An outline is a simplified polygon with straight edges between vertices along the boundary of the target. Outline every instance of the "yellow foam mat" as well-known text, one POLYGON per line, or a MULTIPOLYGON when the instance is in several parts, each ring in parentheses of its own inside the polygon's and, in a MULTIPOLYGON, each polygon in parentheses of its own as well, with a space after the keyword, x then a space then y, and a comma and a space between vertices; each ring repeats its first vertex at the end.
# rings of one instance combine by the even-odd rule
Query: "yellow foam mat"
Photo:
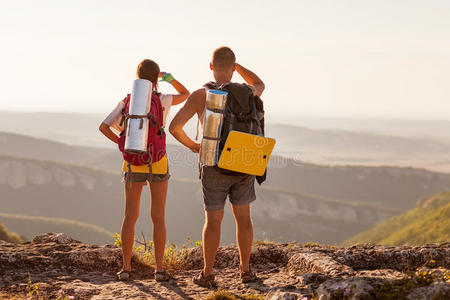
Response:
POLYGON ((221 168, 242 173, 259 176, 263 175, 267 166, 271 154, 276 142, 275 139, 263 137, 246 133, 235 131, 231 131, 228 136, 221 155, 219 159, 218 166, 221 168))

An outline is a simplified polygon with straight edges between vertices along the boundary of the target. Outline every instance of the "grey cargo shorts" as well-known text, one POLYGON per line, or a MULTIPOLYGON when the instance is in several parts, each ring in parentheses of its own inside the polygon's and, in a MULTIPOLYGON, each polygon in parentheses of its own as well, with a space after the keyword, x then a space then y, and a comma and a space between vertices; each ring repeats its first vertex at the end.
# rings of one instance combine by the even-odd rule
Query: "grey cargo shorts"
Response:
POLYGON ((201 174, 202 192, 205 210, 220 210, 224 208, 227 196, 229 195, 230 202, 234 205, 247 205, 256 200, 255 189, 254 184, 256 176, 244 174, 235 176, 223 174, 215 167, 207 166, 203 166, 201 174))

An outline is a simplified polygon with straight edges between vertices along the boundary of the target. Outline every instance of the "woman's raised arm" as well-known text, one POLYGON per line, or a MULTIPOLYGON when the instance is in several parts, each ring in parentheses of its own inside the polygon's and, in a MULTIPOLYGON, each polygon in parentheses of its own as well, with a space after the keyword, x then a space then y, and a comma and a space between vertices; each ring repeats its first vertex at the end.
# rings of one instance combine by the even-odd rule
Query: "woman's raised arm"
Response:
POLYGON ((188 89, 182 84, 173 77, 170 73, 164 72, 160 72, 159 76, 162 80, 167 82, 173 86, 179 94, 173 95, 172 105, 176 105, 181 103, 183 102, 189 97, 190 93, 188 89))

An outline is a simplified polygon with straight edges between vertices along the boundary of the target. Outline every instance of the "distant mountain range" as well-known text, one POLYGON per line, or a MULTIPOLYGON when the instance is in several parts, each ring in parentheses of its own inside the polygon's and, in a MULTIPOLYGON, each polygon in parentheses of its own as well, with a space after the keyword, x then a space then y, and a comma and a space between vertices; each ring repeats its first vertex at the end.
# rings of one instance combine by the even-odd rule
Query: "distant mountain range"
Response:
POLYGON ((406 212, 391 218, 374 227, 355 236, 345 241, 346 245, 362 243, 369 243, 385 245, 401 245, 405 244, 414 245, 421 245, 429 243, 441 243, 450 241, 450 192, 443 192, 422 199, 416 207, 406 212))
MULTIPOLYGON (((257 189, 257 200, 252 207, 257 239, 312 241, 324 243, 338 243, 392 216, 414 207, 418 198, 450 188, 450 174, 433 172, 421 169, 388 167, 340 166, 323 166, 303 163, 274 155, 270 163, 267 182, 257 189)), ((121 157, 117 150, 69 146, 65 144, 12 134, 0 133, 0 205, 2 213, 52 218, 62 218, 95 225, 104 228, 110 232, 119 232, 123 213, 123 188, 120 177, 121 157)), ((199 240, 204 219, 196 155, 179 146, 168 145, 168 154, 172 176, 169 186, 167 210, 168 240, 180 244, 188 237, 199 240)), ((137 224, 136 236, 142 231, 148 237, 151 232, 151 223, 149 219, 149 194, 146 187, 142 197, 141 217, 137 224)), ((233 220, 227 206, 222 241, 228 243, 235 239, 233 220)))
POLYGON ((407 167, 411 166, 440 171, 450 171, 450 139, 439 140, 435 138, 425 137, 398 136, 385 134, 343 130, 319 129, 312 129, 290 125, 272 124, 267 128, 267 135, 276 137, 277 143, 277 154, 294 158, 304 161, 322 164, 345 165, 369 165, 373 166, 382 165, 403 166, 407 167))
MULTIPOLYGON (((450 132, 450 122, 444 121, 436 121, 342 118, 316 118, 299 116, 292 125, 278 124, 273 122, 287 122, 291 119, 273 118, 269 112, 267 118, 268 122, 266 126, 267 135, 277 139, 277 144, 274 150, 275 154, 310 163, 333 165, 364 165, 373 166, 384 165, 426 168, 435 171, 450 172, 450 132)), ((105 139, 98 131, 98 126, 108 112, 103 114, 59 113, 39 113, 5 112, 0 111, 0 127, 2 131, 12 132, 66 143, 72 145, 106 148, 113 149, 114 145, 105 139)), ((196 132, 196 118, 186 125, 187 133, 194 138, 196 132)), ((167 139, 167 143, 179 145, 169 133, 167 139)))
POLYGON ((41 160, 58 161, 68 163, 77 163, 98 157, 102 157, 107 154, 112 153, 111 149, 95 148, 89 148, 81 146, 67 144, 39 138, 17 134, 0 132, 0 155, 12 155, 19 157, 41 160))

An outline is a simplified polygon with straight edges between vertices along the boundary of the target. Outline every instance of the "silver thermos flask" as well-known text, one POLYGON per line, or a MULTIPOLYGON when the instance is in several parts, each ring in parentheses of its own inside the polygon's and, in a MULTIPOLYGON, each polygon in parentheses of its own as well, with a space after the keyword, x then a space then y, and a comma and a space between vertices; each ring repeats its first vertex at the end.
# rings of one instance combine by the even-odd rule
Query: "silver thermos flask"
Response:
POLYGON ((201 164, 208 166, 213 166, 217 164, 219 156, 218 151, 223 121, 223 111, 224 111, 227 99, 227 92, 219 90, 208 90, 206 97, 206 108, 203 117, 203 126, 204 124, 202 143, 201 141, 200 160, 201 164))

